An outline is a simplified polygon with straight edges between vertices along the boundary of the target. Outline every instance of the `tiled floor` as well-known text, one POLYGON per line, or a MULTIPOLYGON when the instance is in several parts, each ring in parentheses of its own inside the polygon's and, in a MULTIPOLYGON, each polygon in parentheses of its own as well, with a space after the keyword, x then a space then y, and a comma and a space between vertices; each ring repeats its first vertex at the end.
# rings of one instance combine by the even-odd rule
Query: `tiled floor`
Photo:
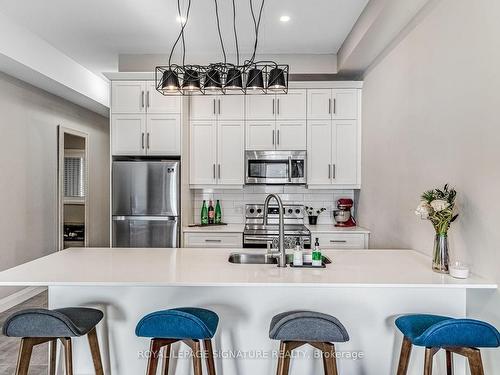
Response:
MULTIPOLYGON (((15 374, 16 363, 18 354, 20 339, 7 337, 0 334, 0 375, 11 375, 15 374)), ((48 370, 48 344, 42 344, 34 348, 30 364, 29 375, 46 375, 48 370)), ((0 313, 0 326, 2 326, 7 317, 14 312, 27 308, 46 308, 48 303, 47 292, 44 292, 4 312, 0 313)))

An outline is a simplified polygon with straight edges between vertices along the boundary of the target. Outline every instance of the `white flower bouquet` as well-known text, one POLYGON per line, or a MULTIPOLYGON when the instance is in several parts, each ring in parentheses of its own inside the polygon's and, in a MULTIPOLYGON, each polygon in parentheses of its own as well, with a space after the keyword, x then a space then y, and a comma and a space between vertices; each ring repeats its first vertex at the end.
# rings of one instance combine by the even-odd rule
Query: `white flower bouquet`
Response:
POLYGON ((435 189, 424 192, 421 197, 421 201, 414 213, 422 218, 430 220, 437 234, 442 235, 446 235, 451 224, 453 222, 457 219, 458 214, 454 213, 455 205, 455 199, 457 194, 455 189, 451 188, 446 184, 443 189, 435 189))

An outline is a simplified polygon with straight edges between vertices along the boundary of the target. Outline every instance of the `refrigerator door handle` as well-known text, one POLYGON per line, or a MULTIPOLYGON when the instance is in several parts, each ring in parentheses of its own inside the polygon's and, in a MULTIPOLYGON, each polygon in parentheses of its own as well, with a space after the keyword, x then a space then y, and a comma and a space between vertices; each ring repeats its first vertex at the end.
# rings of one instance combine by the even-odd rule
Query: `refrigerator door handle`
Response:
POLYGON ((174 216, 113 216, 112 220, 115 221, 124 221, 128 220, 145 221, 174 221, 178 220, 178 217, 174 216))

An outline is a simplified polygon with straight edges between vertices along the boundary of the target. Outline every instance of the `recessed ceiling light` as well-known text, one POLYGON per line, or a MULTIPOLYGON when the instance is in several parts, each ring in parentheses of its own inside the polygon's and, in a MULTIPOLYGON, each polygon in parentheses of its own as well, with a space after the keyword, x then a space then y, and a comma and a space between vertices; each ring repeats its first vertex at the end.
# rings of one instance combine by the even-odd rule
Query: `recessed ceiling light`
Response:
POLYGON ((176 19, 177 22, 183 24, 186 22, 186 18, 182 16, 177 16, 176 19))
POLYGON ((280 17, 280 21, 282 22, 286 22, 290 21, 290 17, 286 15, 284 15, 280 17))

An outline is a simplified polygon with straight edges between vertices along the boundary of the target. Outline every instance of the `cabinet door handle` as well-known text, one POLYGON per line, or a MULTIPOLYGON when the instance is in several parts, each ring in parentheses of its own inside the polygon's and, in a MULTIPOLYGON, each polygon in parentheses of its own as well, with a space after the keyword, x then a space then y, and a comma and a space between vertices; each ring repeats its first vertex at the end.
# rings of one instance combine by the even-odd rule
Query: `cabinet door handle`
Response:
POLYGON ((222 240, 218 239, 205 239, 205 242, 209 242, 218 243, 222 242, 222 240))
POLYGON ((280 112, 280 100, 278 97, 277 102, 277 113, 279 116, 280 112))
POLYGON ((150 93, 148 89, 146 99, 146 105, 148 109, 150 106, 150 93))
POLYGON ((288 170, 289 168, 288 175, 288 181, 291 182, 292 182, 292 160, 290 155, 288 158, 288 170))
POLYGON ((331 179, 331 164, 328 164, 328 179, 331 179))
POLYGON ((332 164, 332 178, 335 179, 336 177, 336 165, 334 164, 332 164))
POLYGON ((142 135, 141 146, 143 150, 145 147, 145 134, 146 133, 142 132, 142 135))
POLYGON ((215 116, 216 112, 216 103, 214 98, 213 100, 213 113, 215 116))
POLYGON ((273 99, 272 102, 272 113, 274 116, 275 112, 275 99, 273 99))
POLYGON ((218 177, 220 180, 221 176, 221 166, 222 165, 218 164, 218 177))
POLYGON ((275 142, 275 130, 272 130, 272 143, 274 146, 275 142))
POLYGON ((141 91, 141 108, 144 108, 145 92, 143 91, 141 91))
POLYGON ((147 143, 147 149, 150 149, 150 134, 148 131, 147 136, 147 140, 146 145, 147 143))
POLYGON ((330 243, 345 243, 348 241, 344 240, 330 240, 330 243))
POLYGON ((333 101, 333 114, 336 114, 336 98, 334 98, 333 101))
POLYGON ((280 131, 278 128, 277 133, 277 145, 281 144, 280 143, 280 131))
POLYGON ((213 164, 213 179, 216 179, 216 166, 217 165, 213 164))
POLYGON ((221 103, 219 98, 218 100, 218 113, 220 116, 221 112, 221 103))
POLYGON ((328 113, 331 114, 331 108, 332 106, 331 107, 332 102, 330 97, 328 100, 328 113))

